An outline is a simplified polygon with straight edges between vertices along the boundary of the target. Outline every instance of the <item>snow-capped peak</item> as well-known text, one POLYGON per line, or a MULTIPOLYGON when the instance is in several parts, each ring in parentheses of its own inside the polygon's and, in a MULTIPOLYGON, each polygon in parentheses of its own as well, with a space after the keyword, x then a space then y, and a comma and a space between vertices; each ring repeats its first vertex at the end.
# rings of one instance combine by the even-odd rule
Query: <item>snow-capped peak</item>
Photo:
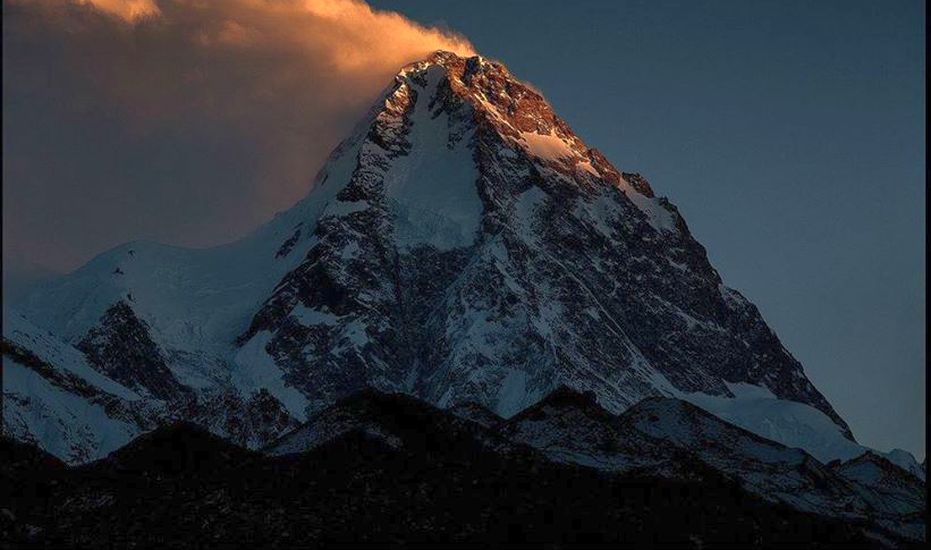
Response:
POLYGON ((622 172, 577 136, 534 88, 518 80, 498 61, 438 52, 401 69, 354 131, 330 156, 305 199, 240 241, 220 247, 196 250, 137 242, 111 250, 31 297, 24 306, 29 317, 83 351, 96 371, 118 377, 149 399, 166 398, 175 410, 188 411, 212 428, 257 446, 363 386, 411 394, 446 408, 472 401, 505 418, 531 406, 560 384, 590 392, 599 405, 616 414, 646 397, 691 394, 730 397, 733 383, 768 389, 775 399, 802 403, 820 411, 844 438, 852 439, 845 423, 816 389, 749 301, 725 286, 675 208, 635 172, 622 172), (129 352, 127 341, 143 342, 154 362, 138 360, 132 368, 158 371, 157 379, 114 363, 129 352), (219 403, 252 419, 238 424, 223 414, 207 418, 219 403))

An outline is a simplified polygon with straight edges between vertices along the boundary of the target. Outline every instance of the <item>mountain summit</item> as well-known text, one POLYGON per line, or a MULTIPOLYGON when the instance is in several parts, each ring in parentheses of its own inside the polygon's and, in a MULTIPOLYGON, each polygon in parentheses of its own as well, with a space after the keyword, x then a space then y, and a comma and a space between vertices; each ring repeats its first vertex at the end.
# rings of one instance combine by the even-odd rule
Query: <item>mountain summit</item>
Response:
POLYGON ((414 395, 442 407, 474 402, 508 418, 563 385, 590 393, 599 404, 615 414, 649 396, 704 396, 734 398, 748 386, 777 402, 791 402, 830 422, 835 435, 857 448, 849 429, 746 298, 724 284, 672 203, 656 195, 641 175, 618 171, 598 152, 582 142, 537 91, 515 79, 501 63, 437 51, 425 60, 403 67, 350 137, 333 152, 305 199, 240 242, 197 251, 137 241, 111 250, 32 296, 22 313, 5 312, 4 353, 4 422, 21 439, 61 438, 69 443, 57 454, 71 460, 98 456, 154 418, 185 418, 252 447, 261 446, 348 394, 365 387, 414 395), (60 380, 73 378, 92 388, 82 394, 60 380))

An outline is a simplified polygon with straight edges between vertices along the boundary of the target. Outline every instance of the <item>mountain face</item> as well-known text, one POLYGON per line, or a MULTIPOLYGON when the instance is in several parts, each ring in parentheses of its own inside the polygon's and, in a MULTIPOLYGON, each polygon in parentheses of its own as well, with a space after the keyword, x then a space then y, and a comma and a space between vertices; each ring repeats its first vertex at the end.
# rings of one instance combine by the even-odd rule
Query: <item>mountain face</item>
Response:
POLYGON ((0 520, 0 529, 12 544, 91 547, 113 539, 180 547, 200 544, 224 545, 260 541, 300 547, 328 542, 467 542, 584 545, 613 542, 615 546, 695 548, 712 547, 768 548, 776 546, 866 548, 918 545, 924 538, 925 487, 918 479, 871 452, 852 461, 824 466, 802 451, 762 439, 679 399, 652 397, 616 416, 599 406, 593 396, 561 387, 532 407, 507 420, 494 420, 492 413, 474 404, 442 410, 410 396, 366 390, 340 400, 258 453, 243 449, 185 421, 157 428, 98 461, 70 469, 29 446, 2 439, 4 493, 14 497, 0 520))
POLYGON ((514 80, 502 66, 480 59, 440 54, 400 72, 357 150, 358 163, 327 214, 316 223, 315 242, 302 262, 284 277, 237 341, 245 348, 261 346, 314 406, 365 385, 413 393, 443 406, 467 400, 483 403, 504 417, 515 413, 563 383, 595 392, 600 402, 616 412, 664 389, 726 395, 728 381, 768 387, 777 397, 810 404, 846 427, 749 303, 723 284, 673 206, 656 197, 643 177, 619 173, 596 151, 585 146, 534 91, 514 80))
POLYGON ((101 318, 99 324, 91 329, 75 347, 84 352, 88 362, 94 369, 129 388, 148 394, 156 398, 171 400, 180 396, 187 388, 181 385, 167 366, 157 345, 152 341, 147 324, 138 319, 131 308, 124 301, 119 301, 108 309, 101 318))
POLYGON ((825 465, 804 451, 765 439, 731 424, 686 401, 673 398, 648 398, 616 416, 598 406, 591 394, 585 395, 563 388, 498 426, 495 430, 512 442, 526 444, 543 452, 549 459, 561 463, 582 465, 610 472, 667 479, 690 480, 705 467, 737 483, 743 490, 774 503, 780 503, 795 509, 866 525, 912 540, 923 540, 925 536, 926 489, 922 480, 877 454, 869 452, 846 462, 838 461, 825 465))
MULTIPOLYGON (((96 459, 123 445, 140 433, 174 420, 191 420, 244 446, 256 447, 296 427, 297 423, 265 389, 254 392, 246 398, 234 389, 194 390, 174 382, 175 386, 165 383, 174 379, 170 371, 156 368, 137 373, 131 367, 158 365, 159 355, 136 355, 130 352, 125 363, 119 361, 119 351, 111 347, 94 348, 96 352, 86 354, 13 312, 5 311, 3 339, 0 348, 3 354, 3 414, 4 434, 39 446, 67 462, 81 463, 96 459), (168 400, 152 395, 153 391, 163 387, 176 388, 168 400), (129 369, 106 372, 101 365, 128 365, 129 369), (133 377, 137 374, 145 375, 137 381, 133 377)), ((123 326, 106 322, 92 332, 96 341, 109 341, 113 331, 121 334, 128 349, 134 343, 146 343, 139 331, 148 329, 142 323, 128 322, 123 326)))
POLYGON ((824 465, 805 451, 770 441, 729 423, 688 402, 675 398, 655 397, 644 400, 617 416, 598 405, 594 392, 583 394, 563 386, 508 420, 501 419, 476 404, 468 403, 442 411, 407 395, 364 390, 327 407, 304 424, 261 451, 271 456, 295 456, 324 447, 353 433, 395 450, 432 457, 438 447, 463 453, 488 453, 511 456, 529 453, 549 462, 583 467, 630 478, 645 478, 690 483, 706 483, 715 479, 729 480, 745 492, 770 503, 859 525, 881 540, 888 536, 915 541, 925 539, 926 488, 923 480, 871 450, 856 458, 824 465))
MULTIPOLYGON (((351 136, 333 152, 306 198, 246 238, 228 245, 197 251, 137 241, 111 250, 31 296, 19 312, 3 312, 15 328, 4 327, 4 424, 18 438, 34 441, 71 463, 100 457, 138 433, 174 419, 187 419, 253 449, 266 445, 342 397, 365 387, 417 396, 443 408, 473 403, 503 417, 513 416, 562 385, 589 392, 609 413, 619 413, 646 397, 674 396, 689 400, 737 400, 740 387, 765 392, 774 407, 802 407, 806 415, 792 415, 793 429, 763 434, 778 440, 818 422, 818 431, 860 450, 848 428, 746 298, 725 286, 674 206, 656 194, 642 176, 617 170, 596 150, 585 145, 533 89, 518 81, 498 62, 438 52, 401 70, 351 136), (41 364, 23 359, 25 352, 44 358, 41 364), (65 380, 80 380, 86 391, 65 380)), ((732 421, 752 430, 772 430, 773 425, 743 413, 732 421)), ((852 458, 832 451, 818 459, 852 458)))

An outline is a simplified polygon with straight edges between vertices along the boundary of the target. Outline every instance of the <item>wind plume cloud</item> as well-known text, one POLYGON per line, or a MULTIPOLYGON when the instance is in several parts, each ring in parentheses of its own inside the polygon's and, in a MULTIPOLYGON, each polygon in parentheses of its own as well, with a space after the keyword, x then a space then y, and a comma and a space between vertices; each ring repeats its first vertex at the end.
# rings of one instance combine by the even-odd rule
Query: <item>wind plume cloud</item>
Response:
POLYGON ((375 10, 358 0, 4 0, 3 37, 4 256, 61 269, 74 268, 93 254, 130 239, 147 238, 185 245, 208 245, 238 237, 303 196, 322 161, 400 67, 438 49, 473 53, 469 40, 451 31, 417 24, 396 13, 375 10))

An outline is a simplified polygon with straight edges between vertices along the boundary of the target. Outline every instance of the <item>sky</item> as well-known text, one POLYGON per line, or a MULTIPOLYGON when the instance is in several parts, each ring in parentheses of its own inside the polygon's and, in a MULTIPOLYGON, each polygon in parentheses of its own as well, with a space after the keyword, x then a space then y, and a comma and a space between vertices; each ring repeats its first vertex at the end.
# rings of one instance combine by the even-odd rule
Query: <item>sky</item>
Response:
POLYGON ((922 1, 575 1, 526 0, 453 2, 372 0, 369 5, 347 0, 269 4, 262 0, 204 3, 193 0, 93 0, 67 4, 57 0, 4 0, 3 159, 4 292, 47 273, 69 271, 107 248, 138 238, 203 247, 239 237, 306 194, 315 171, 400 65, 436 48, 479 53, 503 61, 514 74, 536 86, 587 145, 598 148, 621 170, 639 172, 675 203, 726 283, 750 297, 814 383, 849 423, 859 441, 881 450, 903 448, 923 459, 925 442, 925 7, 922 1))

